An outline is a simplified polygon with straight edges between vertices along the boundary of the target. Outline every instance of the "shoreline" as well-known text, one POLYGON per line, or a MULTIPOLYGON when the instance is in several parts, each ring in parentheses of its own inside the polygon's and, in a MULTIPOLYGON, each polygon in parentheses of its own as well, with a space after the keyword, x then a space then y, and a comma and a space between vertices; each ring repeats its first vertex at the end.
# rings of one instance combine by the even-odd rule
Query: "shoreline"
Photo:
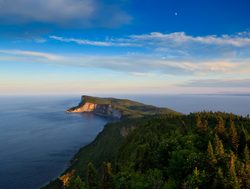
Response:
MULTIPOLYGON (((76 156, 80 153, 81 149, 85 148, 86 147, 95 141, 97 136, 102 132, 103 132, 104 129, 107 124, 111 122, 108 122, 103 125, 103 129, 98 133, 97 134, 94 139, 87 144, 83 146, 80 147, 76 152, 77 153, 74 153, 72 157, 67 163, 67 164, 60 173, 49 181, 48 181, 42 185, 37 188, 38 189, 42 189, 49 185, 51 183, 55 181, 62 175, 72 166, 72 161, 73 163, 76 159, 76 156)), ((85 114, 93 114, 91 113, 86 113, 88 112, 84 113, 85 114)), ((106 118, 107 120, 109 119, 107 118, 106 118)), ((70 113, 69 111, 68 113, 70 113)), ((104 116, 103 118, 105 118, 104 116)))

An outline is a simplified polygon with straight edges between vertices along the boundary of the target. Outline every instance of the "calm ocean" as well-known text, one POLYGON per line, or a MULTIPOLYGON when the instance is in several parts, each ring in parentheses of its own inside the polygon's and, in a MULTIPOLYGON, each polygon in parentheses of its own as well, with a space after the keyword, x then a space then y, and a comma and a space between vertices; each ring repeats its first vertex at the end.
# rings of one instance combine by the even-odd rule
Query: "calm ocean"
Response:
POLYGON ((81 147, 87 144, 94 139, 97 134, 102 130, 106 120, 100 117, 89 114, 70 114, 65 112, 66 109, 78 103, 80 99, 76 98, 58 97, 60 98, 50 97, 13 97, 9 98, 0 98, 0 189, 34 189, 38 188, 59 175, 68 165, 69 161, 78 150, 81 147))

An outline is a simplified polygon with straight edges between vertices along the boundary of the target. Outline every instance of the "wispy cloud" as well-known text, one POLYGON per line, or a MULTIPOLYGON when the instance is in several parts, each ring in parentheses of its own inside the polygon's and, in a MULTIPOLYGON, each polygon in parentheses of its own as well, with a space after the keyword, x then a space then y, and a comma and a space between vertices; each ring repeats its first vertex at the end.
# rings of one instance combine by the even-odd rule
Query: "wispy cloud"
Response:
POLYGON ((55 40, 63 42, 67 42, 67 43, 71 42, 76 43, 80 45, 84 45, 99 46, 107 47, 114 46, 134 46, 137 44, 127 43, 116 43, 109 41, 93 41, 85 39, 70 38, 66 38, 58 36, 51 36, 48 38, 55 40))
POLYGON ((238 47, 246 46, 250 46, 250 33, 246 32, 239 33, 235 35, 224 35, 218 36, 214 35, 202 36, 194 36, 188 35, 184 32, 177 32, 166 34, 158 32, 153 32, 149 34, 136 35, 132 35, 128 37, 131 39, 134 39, 135 42, 139 42, 143 41, 148 42, 152 42, 152 41, 157 44, 162 45, 162 43, 172 42, 176 45, 186 43, 197 43, 215 45, 230 45, 238 47))
POLYGON ((17 61, 19 57, 21 57, 29 59, 33 57, 38 58, 49 61, 59 61, 63 59, 63 57, 54 54, 48 53, 38 52, 34 51, 30 51, 16 50, 0 50, 0 59, 1 61, 1 57, 5 57, 9 55, 15 56, 17 57, 12 57, 12 60, 17 59, 17 61))
POLYGON ((242 32, 235 35, 224 35, 218 36, 214 35, 202 36, 194 36, 188 35, 184 32, 177 32, 166 34, 158 32, 153 32, 148 34, 134 35, 130 35, 125 38, 108 38, 103 41, 94 41, 83 39, 72 38, 68 38, 57 36, 50 36, 50 38, 64 42, 74 42, 78 44, 85 45, 108 46, 137 46, 144 47, 157 46, 158 49, 163 49, 164 47, 181 45, 189 43, 195 43, 211 45, 228 45, 238 47, 250 46, 250 32, 242 32))
MULTIPOLYGON (((168 59, 176 59, 180 60, 193 59, 200 60, 209 59, 229 59, 250 58, 250 32, 244 32, 238 33, 234 35, 224 35, 218 36, 214 35, 202 36, 194 36, 188 35, 183 32, 178 32, 166 34, 157 32, 153 32, 148 34, 134 35, 130 35, 124 38, 120 38, 106 37, 105 40, 101 40, 95 41, 87 39, 77 38, 69 38, 55 35, 48 38, 66 43, 74 43, 80 45, 86 45, 102 47, 120 47, 129 47, 133 48, 132 52, 137 52, 146 51, 150 54, 157 54, 168 59)), ((127 52, 127 48, 123 49, 127 52)))
POLYGON ((227 60, 227 59, 195 61, 193 60, 175 60, 163 59, 159 57, 144 54, 136 55, 94 55, 79 55, 73 54, 63 55, 40 52, 31 51, 11 50, 0 50, 0 60, 8 61, 27 62, 32 62, 54 64, 60 65, 75 66, 87 68, 96 68, 110 70, 119 72, 123 72, 140 75, 151 74, 159 74, 182 75, 184 74, 189 75, 205 75, 216 74, 220 75, 233 74, 250 74, 250 60, 248 59, 227 60))

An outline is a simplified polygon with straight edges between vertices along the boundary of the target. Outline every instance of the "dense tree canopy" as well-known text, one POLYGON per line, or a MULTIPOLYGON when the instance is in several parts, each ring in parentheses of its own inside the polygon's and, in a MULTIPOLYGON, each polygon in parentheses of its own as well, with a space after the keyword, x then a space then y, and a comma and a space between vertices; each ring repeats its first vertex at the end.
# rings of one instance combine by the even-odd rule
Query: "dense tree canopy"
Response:
MULTIPOLYGON (((119 150, 114 153, 115 158, 100 166, 94 162, 87 165, 83 165, 76 171, 76 175, 81 175, 82 181, 87 182, 87 189, 95 189, 98 187, 101 189, 168 189, 180 188, 185 189, 209 189, 213 188, 228 189, 242 189, 250 188, 250 167, 249 152, 250 140, 249 136, 250 130, 250 119, 230 114, 223 113, 201 112, 188 115, 160 115, 137 119, 136 123, 132 120, 126 124, 115 123, 116 127, 122 128, 126 127, 129 133, 119 146, 119 150), (129 130, 131 127, 135 128, 129 130)), ((73 179, 78 179, 73 185, 79 184, 79 177, 74 176, 73 179)), ((110 138, 105 140, 115 140, 110 138)), ((107 162, 107 159, 102 160, 107 162)))

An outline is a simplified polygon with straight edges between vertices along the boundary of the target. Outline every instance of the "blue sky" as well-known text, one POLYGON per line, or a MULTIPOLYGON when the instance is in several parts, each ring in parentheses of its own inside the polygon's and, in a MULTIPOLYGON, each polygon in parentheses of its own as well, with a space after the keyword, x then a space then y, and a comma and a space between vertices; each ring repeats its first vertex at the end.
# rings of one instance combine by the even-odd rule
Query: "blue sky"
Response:
POLYGON ((174 94, 193 93, 250 93, 250 2, 245 0, 145 0, 28 0, 0 0, 0 93, 4 95, 13 94, 102 94, 107 93, 111 94, 118 93, 174 94))

